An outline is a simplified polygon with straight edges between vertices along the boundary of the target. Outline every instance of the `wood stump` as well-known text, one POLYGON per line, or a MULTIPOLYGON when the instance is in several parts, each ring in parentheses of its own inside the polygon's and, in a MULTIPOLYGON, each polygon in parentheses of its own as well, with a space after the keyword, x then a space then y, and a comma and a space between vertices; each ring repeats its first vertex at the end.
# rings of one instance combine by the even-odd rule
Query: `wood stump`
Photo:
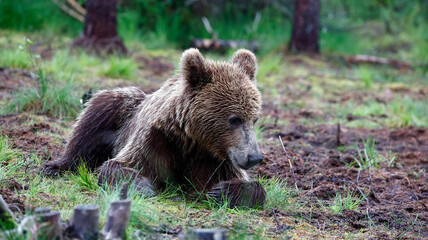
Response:
POLYGON ((117 31, 117 0, 88 0, 86 4, 86 12, 84 26, 83 35, 74 40, 72 47, 79 47, 84 49, 89 52, 97 54, 110 54, 115 53, 122 54, 126 54, 127 50, 123 42, 119 37, 117 31))

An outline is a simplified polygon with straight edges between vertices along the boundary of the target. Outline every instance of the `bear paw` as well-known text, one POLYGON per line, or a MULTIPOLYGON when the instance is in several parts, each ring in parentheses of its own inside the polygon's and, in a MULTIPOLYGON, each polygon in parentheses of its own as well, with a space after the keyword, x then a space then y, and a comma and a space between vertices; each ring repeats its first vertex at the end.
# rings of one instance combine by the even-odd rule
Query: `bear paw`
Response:
POLYGON ((43 165, 41 171, 42 174, 49 176, 59 176, 61 172, 60 164, 58 162, 54 161, 55 162, 50 162, 43 165))
POLYGON ((266 193, 262 186, 259 182, 247 182, 239 179, 237 180, 224 181, 217 184, 208 192, 209 197, 222 204, 228 201, 230 208, 239 207, 244 207, 255 208, 262 207, 264 203, 266 197, 266 193))
POLYGON ((137 191, 141 196, 146 197, 153 197, 157 195, 155 191, 155 189, 151 183, 147 178, 143 177, 140 177, 134 180, 135 187, 137 191))

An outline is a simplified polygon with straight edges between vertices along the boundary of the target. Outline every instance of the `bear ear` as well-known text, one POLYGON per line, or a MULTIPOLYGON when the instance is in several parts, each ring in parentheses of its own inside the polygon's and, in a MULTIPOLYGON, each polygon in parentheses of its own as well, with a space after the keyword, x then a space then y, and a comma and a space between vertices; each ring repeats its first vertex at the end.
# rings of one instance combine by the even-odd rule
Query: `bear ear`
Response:
POLYGON ((198 49, 191 48, 183 52, 181 60, 181 70, 185 80, 189 83, 192 88, 196 88, 203 85, 208 79, 207 72, 204 59, 198 49))
POLYGON ((245 49, 241 49, 237 51, 236 51, 233 56, 232 58, 232 62, 236 64, 241 68, 243 69, 245 73, 249 76, 250 80, 255 81, 256 71, 257 73, 257 61, 256 56, 250 51, 245 49))

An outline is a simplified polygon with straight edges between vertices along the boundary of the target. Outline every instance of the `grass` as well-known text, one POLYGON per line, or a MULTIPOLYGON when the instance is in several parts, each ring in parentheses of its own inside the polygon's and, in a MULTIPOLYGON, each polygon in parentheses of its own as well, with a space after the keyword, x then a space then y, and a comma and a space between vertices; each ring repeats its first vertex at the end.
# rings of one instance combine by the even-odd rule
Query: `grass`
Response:
POLYGON ((353 162, 349 164, 349 168, 355 165, 358 165, 359 169, 363 169, 361 170, 367 169, 376 168, 380 167, 379 162, 383 160, 383 159, 377 151, 376 148, 376 142, 375 140, 371 138, 367 138, 366 140, 363 140, 363 149, 360 149, 359 146, 356 146, 357 154, 358 152, 358 157, 353 156, 354 160, 353 162))
POLYGON ((19 156, 19 154, 16 150, 11 147, 9 143, 7 138, 4 136, 0 135, 0 164, 6 164, 12 159, 19 156))
POLYGON ((325 211, 329 211, 335 214, 341 214, 343 211, 348 210, 357 210, 357 209, 359 205, 365 198, 366 197, 360 195, 359 193, 350 191, 348 188, 344 193, 343 195, 337 191, 335 197, 331 203, 330 203, 327 207, 325 203, 319 200, 317 201, 320 205, 325 211))
POLYGON ((268 209, 272 209, 272 208, 280 210, 288 211, 292 209, 296 209, 297 204, 295 201, 296 192, 292 188, 288 187, 285 180, 278 178, 273 179, 269 179, 261 178, 261 183, 265 189, 267 194, 266 198, 266 202, 264 208, 268 209))
POLYGON ((44 79, 40 81, 46 82, 41 84, 41 88, 37 89, 31 88, 25 88, 15 93, 13 99, 5 110, 5 113, 16 113, 32 111, 50 116, 59 118, 68 117, 75 117, 80 107, 79 100, 75 92, 71 92, 73 85, 69 81, 63 86, 57 86, 55 82, 48 80, 46 76, 42 75, 38 75, 39 79, 44 79))
MULTIPOLYGON (((190 198, 178 188, 171 185, 157 196, 150 198, 144 198, 138 192, 135 186, 130 184, 127 198, 132 199, 130 223, 126 233, 130 238, 138 229, 142 237, 149 237, 158 236, 156 229, 162 228, 171 231, 178 227, 184 229, 185 233, 188 229, 199 228, 227 228, 229 239, 241 239, 245 236, 255 239, 261 239, 270 238, 266 231, 274 227, 275 223, 260 210, 241 208, 230 209, 227 203, 222 204, 190 198)), ((89 171, 84 165, 80 166, 75 174, 67 174, 57 178, 49 178, 38 174, 38 171, 27 171, 27 168, 34 169, 38 168, 45 160, 35 155, 26 158, 17 150, 12 150, 16 152, 6 165, 0 164, 0 182, 2 183, 9 179, 13 179, 23 185, 28 187, 14 194, 35 207, 45 207, 50 206, 53 211, 60 211, 62 219, 70 219, 74 206, 83 205, 99 205, 101 227, 105 223, 110 202, 118 200, 120 189, 116 188, 97 187, 96 174, 89 171)), ((267 193, 265 209, 272 209, 283 210, 296 208, 296 201, 294 192, 280 179, 260 179, 267 193)), ((9 153, 11 148, 2 137, 0 141, 0 154, 9 153)), ((17 238, 22 239, 22 235, 17 238)))
POLYGON ((354 102, 350 102, 343 107, 338 107, 338 112, 339 116, 346 116, 349 114, 363 118, 361 119, 348 124, 348 125, 353 127, 364 126, 366 122, 372 122, 372 126, 378 127, 383 125, 387 125, 393 127, 421 126, 428 126, 428 116, 424 113, 428 111, 428 98, 418 100, 405 96, 401 98, 395 98, 391 101, 387 103, 380 102, 374 99, 370 99, 369 102, 357 104, 354 102), (387 116, 384 118, 381 116, 387 116))
POLYGON ((86 166, 85 164, 81 164, 77 169, 77 173, 70 176, 71 180, 81 187, 82 191, 95 192, 96 192, 98 188, 98 184, 97 179, 94 173, 90 172, 90 171, 86 166))
POLYGON ((31 63, 28 61, 28 57, 26 53, 18 49, 4 49, 0 48, 2 52, 2 56, 0 58, 0 67, 8 67, 20 69, 26 69, 30 67, 31 67, 31 63))
POLYGON ((107 77, 114 78, 121 78, 132 79, 136 74, 138 67, 134 60, 131 58, 127 58, 115 56, 111 56, 108 61, 108 65, 106 69, 102 70, 102 75, 107 77))
POLYGON ((42 65, 44 62, 39 62, 40 56, 32 53, 30 49, 33 44, 33 42, 26 37, 19 47, 19 50, 26 54, 28 62, 37 73, 36 77, 37 81, 37 88, 26 88, 20 89, 14 93, 14 96, 7 107, 4 111, 7 113, 33 111, 37 113, 41 113, 60 118, 67 116, 76 116, 80 105, 76 94, 72 92, 73 86, 70 80, 62 82, 55 81, 48 75, 42 65))
POLYGON ((357 195, 359 194, 355 193, 354 193, 348 190, 344 196, 343 197, 340 193, 336 192, 336 196, 332 204, 328 207, 333 213, 337 214, 341 213, 345 210, 356 210, 361 202, 363 201, 365 197, 363 196, 358 197, 357 195))

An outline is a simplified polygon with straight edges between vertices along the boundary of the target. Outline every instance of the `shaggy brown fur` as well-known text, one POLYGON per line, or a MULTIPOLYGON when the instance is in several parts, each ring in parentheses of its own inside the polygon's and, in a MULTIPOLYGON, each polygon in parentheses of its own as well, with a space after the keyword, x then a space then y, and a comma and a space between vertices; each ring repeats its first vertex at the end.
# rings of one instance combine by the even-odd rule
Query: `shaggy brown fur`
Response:
POLYGON ((243 205, 251 207, 264 204, 265 192, 259 182, 249 182, 245 169, 251 156, 261 156, 255 139, 254 124, 261 110, 261 96, 255 85, 255 78, 257 63, 254 54, 246 50, 237 51, 230 62, 216 62, 204 59, 197 49, 189 49, 182 54, 180 74, 169 80, 157 91, 147 96, 140 89, 132 87, 99 92, 90 100, 87 107, 78 119, 71 138, 62 159, 45 165, 45 173, 54 174, 67 170, 75 170, 77 165, 83 160, 92 168, 100 167, 100 183, 111 183, 125 176, 137 179, 141 188, 150 193, 152 190, 151 181, 156 189, 164 188, 166 181, 183 185, 189 185, 201 192, 209 192, 212 197, 220 199, 222 194, 231 199, 231 206, 243 205))

